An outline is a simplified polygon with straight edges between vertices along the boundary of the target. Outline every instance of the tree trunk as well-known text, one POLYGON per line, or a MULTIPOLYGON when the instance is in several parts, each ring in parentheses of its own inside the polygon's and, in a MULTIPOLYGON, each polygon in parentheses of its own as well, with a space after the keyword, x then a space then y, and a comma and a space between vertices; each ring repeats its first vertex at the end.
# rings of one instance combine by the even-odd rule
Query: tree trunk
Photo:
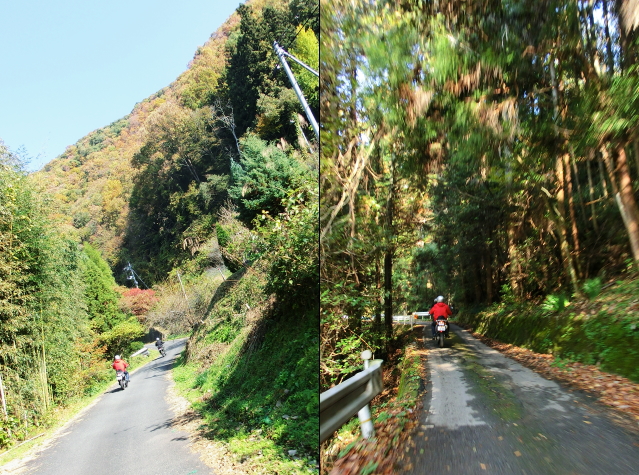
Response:
POLYGON ((581 270, 580 259, 580 247, 576 216, 574 204, 571 171, 569 162, 570 158, 569 154, 564 154, 563 159, 564 165, 566 189, 568 197, 568 205, 571 223, 572 239, 573 239, 574 263, 576 271, 579 277, 583 277, 583 274, 581 270))
POLYGON ((493 302, 493 275, 491 255, 491 247, 489 243, 486 249, 485 259, 486 259, 485 271, 486 283, 487 303, 490 304, 493 302))
POLYGON ((392 291, 392 252, 389 248, 385 253, 384 260, 384 308, 385 314, 384 318, 385 326, 385 333, 388 342, 392 337, 393 310, 392 291))
POLYGON ((612 161, 605 146, 603 146, 601 150, 611 183, 614 196, 630 241, 631 248, 635 262, 639 262, 639 214, 633 192, 631 179, 625 151, 622 145, 617 148, 617 167, 619 179, 619 186, 617 186, 617 180, 612 161))
MULTIPOLYGON (((377 330, 381 329, 381 315, 383 304, 383 300, 379 299, 376 307, 374 319, 374 325, 377 330)), ((381 283, 381 271, 380 266, 379 257, 376 257, 375 264, 375 280, 378 293, 382 286, 381 283)))
POLYGON ((635 138, 633 141, 633 153, 635 161, 636 169, 636 173, 638 177, 639 175, 639 141, 635 138))
POLYGON ((567 236, 565 213, 565 180, 564 173, 563 158, 559 157, 556 161, 556 174, 558 186, 557 197, 557 219, 555 223, 558 229, 558 235, 560 242, 560 249, 565 270, 569 277, 574 293, 579 293, 577 275, 574 267, 567 236))
POLYGON ((589 150, 589 156, 587 162, 587 172, 589 188, 589 192, 591 208, 592 219, 593 225, 595 232, 599 233, 595 204, 594 191, 591 170, 591 161, 595 154, 593 150, 589 150))
POLYGON ((608 4, 607 0, 602 0, 603 9, 604 29, 605 33, 606 55, 606 64, 608 69, 607 74, 612 77, 614 73, 614 59, 612 51, 612 42, 610 34, 609 21, 608 8, 608 4))
POLYGON ((587 213, 585 207, 584 200, 580 183, 579 177, 579 173, 577 161, 575 158, 574 153, 571 152, 571 162, 574 180, 577 188, 577 195, 582 215, 584 222, 588 221, 587 213))
POLYGON ((607 183, 605 177, 604 171, 603 170, 602 159, 598 157, 597 163, 598 161, 598 166, 600 177, 600 182, 601 180, 603 194, 605 198, 608 198, 609 194, 608 195, 607 183))
POLYGON ((393 299, 392 276, 393 250, 394 243, 392 242, 394 233, 393 228, 394 200, 395 185, 394 174, 394 165, 391 158, 390 171, 390 177, 391 179, 387 201, 386 208, 385 230, 386 234, 386 249, 384 259, 384 287, 385 327, 385 332, 388 343, 392 337, 393 330, 392 326, 393 322, 393 299))
POLYGON ((617 202, 621 201, 624 209, 622 215, 625 214, 625 223, 629 238, 634 259, 636 263, 639 263, 639 212, 634 196, 630 171, 625 150, 623 146, 619 146, 617 150, 617 167, 619 183, 619 198, 617 202))
POLYGON ((481 275, 483 263, 477 263, 473 266, 475 274, 474 284, 475 296, 475 303, 478 304, 482 302, 481 280, 481 275))

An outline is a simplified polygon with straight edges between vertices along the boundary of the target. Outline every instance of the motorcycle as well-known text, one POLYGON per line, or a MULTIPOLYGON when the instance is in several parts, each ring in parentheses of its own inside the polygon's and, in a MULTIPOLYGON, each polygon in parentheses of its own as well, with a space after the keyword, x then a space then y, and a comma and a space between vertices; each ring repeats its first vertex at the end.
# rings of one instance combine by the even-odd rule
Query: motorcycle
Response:
POLYGON ((444 340, 448 334, 449 326, 448 322, 447 322, 446 318, 442 317, 438 317, 435 328, 435 338, 438 343, 439 347, 444 348, 444 340))
POLYGON ((162 356, 163 357, 167 356, 166 355, 166 352, 164 348, 164 345, 162 345, 158 347, 158 350, 162 356))
POLYGON ((128 385, 128 382, 126 378, 125 372, 120 370, 116 370, 116 376, 118 383, 120 386, 123 391, 128 385))

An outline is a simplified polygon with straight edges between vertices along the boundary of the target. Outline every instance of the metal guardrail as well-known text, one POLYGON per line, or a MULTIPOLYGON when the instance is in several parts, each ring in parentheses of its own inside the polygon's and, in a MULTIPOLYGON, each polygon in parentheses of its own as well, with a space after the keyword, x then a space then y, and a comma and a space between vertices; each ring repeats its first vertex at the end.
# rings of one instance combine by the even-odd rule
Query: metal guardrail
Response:
POLYGON ((365 369, 349 379, 338 385, 320 394, 320 443, 325 441, 339 428, 356 414, 359 415, 364 437, 369 437, 373 435, 373 428, 368 403, 383 390, 382 367, 383 360, 377 360, 367 361, 371 358, 370 352, 366 351, 361 355, 365 360, 365 369))
POLYGON ((131 357, 137 356, 141 354, 142 354, 145 356, 149 356, 149 349, 145 347, 143 347, 143 348, 132 354, 131 357))

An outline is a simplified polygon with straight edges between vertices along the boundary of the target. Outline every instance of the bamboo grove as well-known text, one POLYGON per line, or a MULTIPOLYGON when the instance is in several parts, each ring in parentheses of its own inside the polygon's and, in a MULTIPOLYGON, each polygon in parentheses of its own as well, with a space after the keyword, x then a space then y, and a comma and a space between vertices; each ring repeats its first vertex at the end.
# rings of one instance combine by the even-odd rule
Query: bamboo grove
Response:
POLYGON ((112 376, 105 359, 118 352, 130 353, 141 346, 133 347, 131 342, 146 331, 132 314, 130 305, 119 306, 120 297, 111 270, 96 250, 88 244, 81 245, 58 229, 50 219, 51 203, 36 180, 26 174, 19 156, 8 150, 0 140, 0 411, 0 447, 5 447, 29 434, 33 429, 45 424, 52 408, 91 393, 112 376))
POLYGON ((616 0, 542 1, 359 1, 327 0, 322 3, 321 59, 322 173, 321 185, 322 383, 327 386, 344 378, 358 363, 358 351, 368 347, 382 354, 392 337, 392 313, 429 309, 435 295, 442 294, 459 306, 485 305, 502 299, 535 300, 554 292, 578 295, 588 279, 614 276, 633 269, 639 259, 639 214, 635 194, 639 168, 639 72, 637 68, 637 2, 616 0))

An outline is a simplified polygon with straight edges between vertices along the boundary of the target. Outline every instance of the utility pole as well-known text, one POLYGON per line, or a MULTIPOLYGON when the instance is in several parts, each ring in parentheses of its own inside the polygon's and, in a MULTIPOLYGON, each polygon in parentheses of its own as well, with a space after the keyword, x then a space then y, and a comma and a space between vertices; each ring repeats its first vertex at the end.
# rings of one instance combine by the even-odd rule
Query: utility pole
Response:
POLYGON ((179 281, 183 294, 185 302, 187 307, 189 318, 193 317, 192 316, 192 314, 190 306, 188 300, 179 272, 177 272, 177 277, 179 281))
POLYGON ((127 265, 123 270, 128 273, 127 278, 127 280, 133 280, 134 283, 136 288, 139 288, 137 280, 133 271, 133 269, 129 261, 127 265))
POLYGON ((317 76, 319 76, 318 72, 314 70, 281 48, 275 40, 273 44, 274 49, 292 84, 294 90, 305 111, 307 117, 312 126, 318 140, 319 140, 319 126, 312 113, 308 104, 305 99, 301 90, 288 64, 285 59, 285 56, 287 56, 295 61, 317 76))

